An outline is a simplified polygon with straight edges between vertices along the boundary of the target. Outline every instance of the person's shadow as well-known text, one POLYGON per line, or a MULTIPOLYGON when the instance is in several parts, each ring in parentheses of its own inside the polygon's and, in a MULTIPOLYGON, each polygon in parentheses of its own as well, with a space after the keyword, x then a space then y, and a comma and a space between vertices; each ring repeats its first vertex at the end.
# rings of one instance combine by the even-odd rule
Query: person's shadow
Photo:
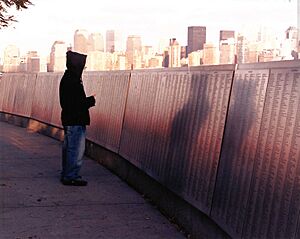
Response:
POLYGON ((192 153, 197 145, 198 137, 201 128, 208 115, 209 107, 209 102, 207 97, 208 93, 208 74, 204 73, 205 74, 192 74, 189 91, 185 93, 188 94, 188 100, 176 114, 173 119, 171 129, 169 136, 169 141, 163 168, 163 182, 167 187, 176 192, 182 194, 186 186, 186 179, 188 178, 189 168, 191 165, 191 161, 192 153))

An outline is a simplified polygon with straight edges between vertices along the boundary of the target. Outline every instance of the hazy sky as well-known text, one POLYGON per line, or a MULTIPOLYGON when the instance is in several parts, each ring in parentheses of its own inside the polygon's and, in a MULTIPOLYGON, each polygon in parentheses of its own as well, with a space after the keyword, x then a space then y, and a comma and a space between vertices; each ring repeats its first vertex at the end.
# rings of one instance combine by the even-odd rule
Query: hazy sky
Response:
POLYGON ((0 53, 10 43, 15 44, 20 48, 22 53, 32 50, 37 50, 42 56, 49 53, 54 40, 62 40, 73 45, 73 36, 76 29, 85 29, 91 32, 99 32, 105 37, 106 30, 113 29, 121 31, 124 43, 128 35, 132 34, 141 35, 143 44, 156 46, 161 38, 169 39, 175 37, 181 45, 186 45, 187 39, 187 26, 207 26, 207 41, 216 41, 220 30, 234 30, 249 29, 248 32, 259 26, 268 26, 283 31, 290 25, 297 26, 297 0, 186 0, 182 1, 176 0, 111 0, 107 1, 91 0, 31 0, 35 5, 16 14, 18 23, 14 23, 11 27, 0 30, 0 53))

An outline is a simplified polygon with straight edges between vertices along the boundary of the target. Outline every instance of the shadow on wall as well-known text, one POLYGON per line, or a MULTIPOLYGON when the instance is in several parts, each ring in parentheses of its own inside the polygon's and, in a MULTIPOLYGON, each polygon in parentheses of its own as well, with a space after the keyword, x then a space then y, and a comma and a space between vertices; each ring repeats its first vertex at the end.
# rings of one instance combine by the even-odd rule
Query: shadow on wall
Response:
POLYGON ((246 215, 246 211, 255 157, 261 121, 266 83, 253 78, 247 79, 238 77, 234 81, 227 121, 224 136, 224 140, 221 153, 215 193, 213 198, 212 215, 227 232, 236 237, 240 237, 241 235, 246 215))
POLYGON ((174 191, 181 193, 183 192, 186 185, 186 180, 188 176, 188 171, 191 154, 192 156, 193 147, 196 147, 198 136, 204 121, 207 119, 209 108, 209 101, 207 96, 208 92, 208 74, 204 74, 199 78, 193 74, 191 78, 191 82, 188 94, 189 94, 187 102, 183 106, 176 114, 172 122, 171 131, 169 137, 169 142, 167 148, 166 158, 164 160, 164 165, 163 169, 164 173, 164 184, 174 191))

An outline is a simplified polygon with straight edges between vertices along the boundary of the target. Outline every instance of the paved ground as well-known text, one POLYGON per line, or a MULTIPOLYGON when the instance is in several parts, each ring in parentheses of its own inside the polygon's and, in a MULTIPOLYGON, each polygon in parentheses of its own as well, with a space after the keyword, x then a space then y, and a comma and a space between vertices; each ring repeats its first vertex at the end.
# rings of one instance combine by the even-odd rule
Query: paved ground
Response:
POLYGON ((88 187, 73 187, 61 185, 59 181, 60 157, 60 142, 45 136, 0 121, 0 239, 58 238, 71 239, 84 238, 91 239, 95 238, 116 239, 134 238, 145 239, 169 239, 186 238, 176 228, 139 194, 132 189, 117 177, 95 162, 86 158, 82 170, 82 176, 89 181, 88 187))

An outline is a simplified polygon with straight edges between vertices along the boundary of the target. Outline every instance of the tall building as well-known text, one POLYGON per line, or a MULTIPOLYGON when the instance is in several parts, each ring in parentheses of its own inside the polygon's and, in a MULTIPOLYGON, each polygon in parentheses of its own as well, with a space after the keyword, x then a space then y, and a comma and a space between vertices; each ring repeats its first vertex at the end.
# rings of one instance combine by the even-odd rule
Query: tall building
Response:
POLYGON ((153 56, 150 60, 149 58, 149 63, 148 67, 151 68, 162 68, 163 62, 164 59, 163 54, 155 54, 155 56, 153 56))
POLYGON ((183 58, 187 58, 187 46, 181 46, 181 54, 180 58, 182 59, 183 58))
POLYGON ((141 37, 136 35, 131 35, 127 37, 126 49, 127 67, 127 69, 132 69, 141 68, 142 47, 141 37))
POLYGON ((112 30, 107 30, 106 33, 106 52, 111 52, 109 53, 118 52, 122 51, 121 39, 121 35, 118 31, 112 30))
POLYGON ((27 57, 25 56, 21 56, 19 62, 18 70, 16 71, 21 72, 27 72, 27 57))
POLYGON ((235 43, 235 39, 233 38, 227 38, 229 39, 224 40, 226 39, 220 40, 219 50, 220 48, 220 64, 234 64, 235 62, 235 52, 236 48, 235 43))
POLYGON ((89 35, 88 42, 88 52, 91 51, 99 51, 104 52, 104 44, 103 35, 102 37, 101 33, 92 33, 89 35))
POLYGON ((29 51, 27 54, 27 71, 30 72, 40 72, 40 57, 38 55, 37 51, 29 51))
POLYGON ((297 51, 298 45, 298 29, 295 27, 290 27, 285 31, 286 39, 290 41, 291 47, 291 49, 292 47, 291 52, 292 50, 297 51))
POLYGON ((67 45, 62 41, 55 41, 53 45, 52 46, 50 56, 50 61, 48 69, 49 73, 50 72, 64 71, 66 68, 66 59, 67 45))
POLYGON ((195 51, 189 54, 188 57, 188 65, 191 66, 198 66, 202 64, 203 60, 203 50, 198 50, 200 51, 195 51))
POLYGON ((237 46, 236 44, 237 62, 239 64, 248 62, 247 61, 247 57, 246 57, 248 53, 248 41, 245 36, 241 35, 240 34, 237 38, 237 46))
POLYGON ((221 30, 220 33, 219 41, 227 40, 231 38, 233 38, 234 40, 235 36, 235 32, 233 31, 225 30, 221 30))
POLYGON ((17 72, 18 70, 19 65, 20 61, 20 51, 18 47, 14 45, 9 45, 5 48, 4 52, 3 67, 3 72, 17 72))
POLYGON ((76 30, 74 36, 74 51, 77 52, 84 54, 87 54, 88 50, 88 40, 89 36, 87 31, 83 29, 78 29, 80 30, 76 30))
POLYGON ((159 41, 157 48, 157 53, 160 54, 164 54, 165 50, 168 48, 169 44, 169 39, 163 38, 162 37, 159 41))
MULTIPOLYGON (((277 38, 275 32, 269 27, 261 27, 258 33, 257 42, 259 42, 262 49, 273 49, 277 48, 277 38)), ((252 42, 251 40, 250 42, 252 42)))
POLYGON ((142 68, 148 68, 149 66, 149 61, 154 55, 154 51, 152 46, 142 46, 142 68))
POLYGON ((201 50, 203 49, 204 45, 206 42, 206 27, 202 26, 192 26, 188 27, 188 39, 187 54, 188 54, 194 51, 201 50))
POLYGON ((279 49, 273 49, 271 50, 263 50, 259 52, 258 58, 258 62, 263 62, 276 61, 280 61, 281 59, 280 53, 279 49))
POLYGON ((86 63, 86 70, 89 71, 102 71, 106 70, 106 53, 102 51, 89 51, 86 63))
POLYGON ((169 67, 169 59, 170 55, 169 57, 169 52, 167 49, 165 50, 164 51, 162 55, 163 55, 163 59, 162 66, 165 67, 169 67))
POLYGON ((176 38, 171 38, 169 44, 169 67, 179 67, 181 66, 180 62, 181 56, 181 46, 179 44, 176 40, 176 38))
POLYGON ((115 34, 114 30, 108 30, 106 33, 106 52, 110 52, 111 53, 115 52, 115 34))
POLYGON ((260 47, 261 48, 259 44, 255 42, 250 42, 249 44, 248 42, 247 49, 247 53, 245 59, 245 63, 255 63, 259 61, 259 54, 261 51, 260 47))
POLYGON ((219 51, 218 47, 211 43, 206 43, 205 45, 204 43, 203 56, 203 64, 208 65, 214 65, 219 64, 219 51))
POLYGON ((122 53, 115 52, 113 53, 106 53, 110 55, 111 55, 111 66, 108 65, 107 70, 126 70, 126 56, 122 53))

